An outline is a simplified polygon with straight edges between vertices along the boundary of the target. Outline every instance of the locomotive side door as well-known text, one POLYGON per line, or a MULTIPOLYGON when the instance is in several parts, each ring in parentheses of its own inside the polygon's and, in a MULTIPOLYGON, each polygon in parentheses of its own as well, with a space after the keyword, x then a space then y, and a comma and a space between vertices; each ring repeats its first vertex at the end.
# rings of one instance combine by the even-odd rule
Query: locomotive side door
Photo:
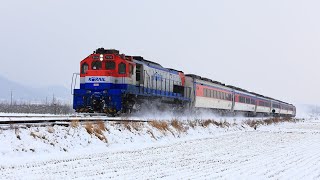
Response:
POLYGON ((136 67, 136 85, 139 86, 143 86, 144 82, 143 71, 144 73, 143 69, 143 65, 142 64, 138 64, 137 62, 136 67))

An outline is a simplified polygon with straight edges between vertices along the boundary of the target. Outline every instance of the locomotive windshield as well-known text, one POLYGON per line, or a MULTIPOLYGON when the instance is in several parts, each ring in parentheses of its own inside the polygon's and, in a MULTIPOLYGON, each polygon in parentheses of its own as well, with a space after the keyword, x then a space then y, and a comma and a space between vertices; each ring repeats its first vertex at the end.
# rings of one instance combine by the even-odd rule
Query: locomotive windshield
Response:
POLYGON ((118 73, 121 74, 125 74, 126 72, 126 64, 124 63, 120 63, 118 67, 118 73))
POLYGON ((84 63, 81 68, 81 73, 84 74, 87 72, 88 68, 88 64, 86 63, 84 63))
POLYGON ((96 61, 92 62, 92 67, 91 65, 92 69, 93 70, 98 70, 102 68, 102 63, 99 61, 96 61))
POLYGON ((107 61, 106 64, 106 70, 111 70, 115 69, 115 62, 113 61, 107 61))

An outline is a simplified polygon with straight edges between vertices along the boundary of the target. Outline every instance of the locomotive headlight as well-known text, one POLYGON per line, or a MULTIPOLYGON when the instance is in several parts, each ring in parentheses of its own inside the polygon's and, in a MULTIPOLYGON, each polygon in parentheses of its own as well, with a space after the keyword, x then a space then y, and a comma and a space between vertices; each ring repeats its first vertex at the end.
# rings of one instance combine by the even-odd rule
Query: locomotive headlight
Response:
POLYGON ((103 54, 100 54, 100 61, 103 61, 103 54))

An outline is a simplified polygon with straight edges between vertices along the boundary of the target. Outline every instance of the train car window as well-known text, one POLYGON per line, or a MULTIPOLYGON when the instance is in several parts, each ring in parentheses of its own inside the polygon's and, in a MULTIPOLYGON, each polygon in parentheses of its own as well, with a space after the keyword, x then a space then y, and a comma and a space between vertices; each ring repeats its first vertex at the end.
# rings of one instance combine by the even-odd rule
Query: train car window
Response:
POLYGON ((256 104, 255 100, 252 99, 251 102, 251 104, 255 105, 256 104))
POLYGON ((118 73, 121 74, 125 74, 126 72, 126 64, 124 63, 120 63, 118 66, 118 73))
POLYGON ((114 70, 115 68, 115 62, 113 61, 107 61, 106 64, 106 70, 114 70))
POLYGON ((81 71, 82 74, 85 74, 87 72, 88 68, 88 64, 87 63, 83 63, 85 64, 82 64, 81 71))
POLYGON ((102 68, 102 64, 101 61, 93 61, 91 65, 91 69, 94 70, 100 70, 102 68))

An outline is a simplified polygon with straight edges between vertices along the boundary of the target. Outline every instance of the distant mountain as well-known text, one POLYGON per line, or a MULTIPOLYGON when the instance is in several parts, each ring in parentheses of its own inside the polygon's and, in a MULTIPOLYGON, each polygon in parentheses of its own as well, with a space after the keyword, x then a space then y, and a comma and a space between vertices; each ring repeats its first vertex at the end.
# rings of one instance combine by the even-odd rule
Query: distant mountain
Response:
POLYGON ((0 77, 0 100, 3 101, 10 101, 11 99, 11 93, 12 91, 13 100, 19 102, 31 101, 32 102, 52 102, 53 98, 53 97, 57 100, 64 102, 70 102, 72 98, 72 97, 70 93, 70 89, 66 88, 62 86, 52 86, 40 88, 35 88, 20 84, 16 82, 11 81, 1 76, 0 77))

